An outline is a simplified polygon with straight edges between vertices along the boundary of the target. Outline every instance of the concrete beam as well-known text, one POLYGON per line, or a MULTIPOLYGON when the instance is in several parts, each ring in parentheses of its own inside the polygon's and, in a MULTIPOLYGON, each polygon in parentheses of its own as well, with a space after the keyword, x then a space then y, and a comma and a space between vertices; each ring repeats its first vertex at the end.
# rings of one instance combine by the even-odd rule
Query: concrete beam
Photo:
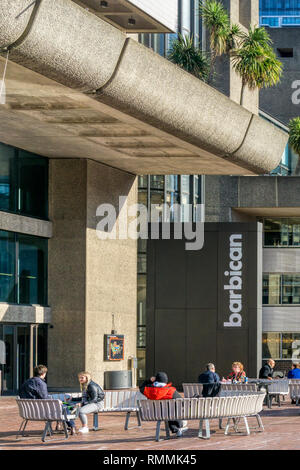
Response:
MULTIPOLYGON (((287 141, 287 135, 271 124, 265 122, 220 93, 148 49, 139 44, 70 0, 43 0, 26 37, 10 54, 11 60, 75 90, 89 93, 89 97, 151 128, 151 132, 161 131, 168 140, 178 139, 173 152, 169 152, 163 144, 161 152, 153 156, 153 152, 133 154, 136 159, 135 164, 124 165, 124 159, 130 160, 132 153, 123 150, 115 161, 115 166, 136 173, 197 173, 216 174, 267 173, 278 165, 287 141)), ((19 16, 28 5, 27 0, 2 0, 0 7, 0 47, 11 45, 24 32, 33 12, 29 9, 19 16)))

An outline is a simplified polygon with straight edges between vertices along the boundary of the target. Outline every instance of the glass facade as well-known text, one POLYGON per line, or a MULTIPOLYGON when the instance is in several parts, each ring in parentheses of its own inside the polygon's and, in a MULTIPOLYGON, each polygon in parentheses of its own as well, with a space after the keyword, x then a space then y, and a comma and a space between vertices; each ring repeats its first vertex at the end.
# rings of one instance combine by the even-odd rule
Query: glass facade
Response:
POLYGON ((278 218, 276 219, 266 218, 263 220, 264 226, 264 246, 281 247, 296 247, 300 246, 300 218, 278 218))
POLYGON ((47 239, 0 230, 0 302, 14 303, 19 304, 32 304, 47 305, 47 239))
POLYGON ((296 26, 300 25, 300 0, 260 0, 260 23, 262 26, 279 27, 292 26, 296 26))
POLYGON ((48 215, 48 159, 0 143, 0 210, 40 218, 47 219, 48 215))
POLYGON ((282 360, 286 359, 295 360, 300 360, 300 333, 293 333, 267 332, 263 333, 262 340, 262 350, 263 360, 270 358, 277 360, 282 360))
POLYGON ((263 304, 268 305, 279 305, 296 304, 300 304, 300 274, 292 274, 265 273, 263 276, 263 304))
POLYGON ((3 390, 5 394, 17 393, 21 384, 31 376, 33 367, 39 364, 47 364, 47 325, 39 324, 30 325, 28 324, 8 324, 4 323, 0 325, 0 340, 5 341, 6 351, 6 364, 2 366, 3 374, 3 390))

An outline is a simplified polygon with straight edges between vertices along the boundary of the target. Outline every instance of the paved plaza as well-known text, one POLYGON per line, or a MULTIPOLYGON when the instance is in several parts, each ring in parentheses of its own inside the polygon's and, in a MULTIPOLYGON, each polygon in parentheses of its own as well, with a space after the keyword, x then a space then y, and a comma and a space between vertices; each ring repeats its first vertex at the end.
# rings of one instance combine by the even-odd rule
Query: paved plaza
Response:
MULTIPOLYGON (((239 435, 224 436, 224 430, 219 430, 217 419, 211 422, 212 435, 209 441, 198 439, 197 434, 198 421, 190 421, 188 430, 183 438, 173 438, 156 443, 154 439, 155 431, 155 423, 143 423, 142 428, 136 427, 136 418, 132 417, 129 431, 124 431, 125 414, 117 413, 106 413, 99 416, 100 430, 96 432, 92 431, 87 435, 80 435, 70 436, 68 440, 41 442, 41 434, 37 437, 37 433, 42 433, 43 423, 28 423, 27 429, 30 436, 20 441, 16 441, 16 433, 21 423, 14 397, 0 397, 0 450, 39 450, 43 449, 64 450, 193 450, 232 450, 236 449, 249 450, 300 450, 300 407, 291 404, 288 398, 280 408, 275 404, 271 410, 265 408, 261 414, 265 429, 264 433, 253 433, 249 436, 239 435)), ((249 423, 254 425, 254 419, 250 418, 249 423)), ((55 435, 54 438, 61 438, 63 435, 55 435)), ((92 427, 92 417, 88 422, 92 427)))

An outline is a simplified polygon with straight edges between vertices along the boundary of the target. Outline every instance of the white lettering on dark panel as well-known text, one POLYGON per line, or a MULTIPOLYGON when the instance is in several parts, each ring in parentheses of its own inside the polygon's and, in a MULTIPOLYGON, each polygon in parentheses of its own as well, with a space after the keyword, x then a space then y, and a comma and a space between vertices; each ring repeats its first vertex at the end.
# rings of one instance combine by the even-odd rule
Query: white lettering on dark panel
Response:
POLYGON ((242 261, 242 234, 232 234, 230 237, 230 249, 229 256, 230 260, 229 265, 229 270, 225 271, 224 274, 227 278, 228 284, 224 286, 224 290, 228 291, 229 309, 229 321, 224 322, 224 327, 242 327, 242 321, 242 270, 243 266, 242 261))

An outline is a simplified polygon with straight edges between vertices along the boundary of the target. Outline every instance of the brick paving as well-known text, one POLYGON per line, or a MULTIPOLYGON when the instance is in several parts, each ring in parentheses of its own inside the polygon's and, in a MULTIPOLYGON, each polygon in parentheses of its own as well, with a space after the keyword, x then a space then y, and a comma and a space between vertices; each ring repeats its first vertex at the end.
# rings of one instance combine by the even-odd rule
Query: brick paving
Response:
MULTIPOLYGON (((224 430, 219 430, 217 419, 211 422, 212 435, 209 441, 198 439, 197 434, 197 421, 189 421, 189 429, 181 439, 173 438, 159 442, 155 442, 155 423, 143 423, 142 429, 136 427, 136 419, 132 415, 129 431, 124 431, 125 414, 114 413, 99 415, 100 430, 96 432, 92 431, 86 435, 80 435, 70 436, 68 440, 55 441, 43 443, 41 441, 42 423, 28 423, 26 431, 30 432, 30 436, 21 441, 16 441, 15 435, 21 423, 14 397, 0 397, 0 450, 83 450, 202 450, 232 450, 236 449, 247 450, 300 450, 300 407, 291 404, 287 399, 280 408, 275 403, 270 411, 265 408, 261 414, 265 430, 264 434, 252 432, 250 436, 238 435, 224 436, 224 430), (38 437, 31 434, 39 432, 38 437)), ((254 425, 254 419, 250 418, 249 423, 254 425)), ((88 424, 92 426, 92 416, 88 424)), ((55 435, 54 438, 61 438, 61 435, 55 435)), ((164 434, 164 430, 162 425, 162 437, 164 434)))

